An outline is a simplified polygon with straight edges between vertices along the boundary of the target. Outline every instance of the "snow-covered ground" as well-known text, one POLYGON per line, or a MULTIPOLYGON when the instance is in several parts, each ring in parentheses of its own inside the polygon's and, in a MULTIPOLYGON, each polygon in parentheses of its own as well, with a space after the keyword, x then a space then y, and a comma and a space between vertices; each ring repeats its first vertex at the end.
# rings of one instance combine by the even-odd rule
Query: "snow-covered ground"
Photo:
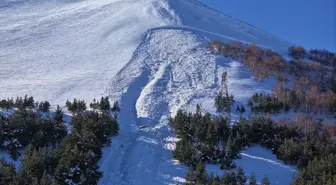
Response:
MULTIPOLYGON (((70 0, 1 0, 0 8, 0 97, 31 95, 38 100, 48 100, 55 105, 59 104, 63 105, 67 99, 78 98, 90 101, 103 95, 120 100, 122 110, 118 116, 120 124, 120 134, 112 140, 112 146, 105 147, 100 169, 105 173, 99 184, 106 185, 123 184, 127 185, 138 184, 156 185, 161 184, 182 184, 187 168, 172 159, 172 150, 176 140, 166 118, 173 116, 179 108, 193 110, 197 103, 202 103, 203 109, 214 112, 213 99, 219 89, 221 73, 225 70, 229 75, 229 90, 238 103, 246 103, 247 99, 256 91, 271 91, 273 80, 261 82, 253 80, 253 75, 238 62, 213 55, 207 50, 208 42, 214 40, 230 41, 237 40, 247 43, 252 43, 271 48, 281 53, 285 53, 290 43, 247 24, 213 10, 194 0, 70 0), (150 127, 141 130, 137 129, 142 124, 150 127)), ((288 184, 292 176, 269 175, 270 171, 266 168, 255 173, 261 176, 268 174, 271 180, 280 184, 288 184)), ((246 162, 246 169, 255 158, 243 156, 242 163, 246 162)), ((275 169, 274 174, 287 169, 279 165, 275 169)), ((268 151, 259 149, 263 154, 268 155, 268 151)), ((259 164, 263 166, 262 159, 259 164)))

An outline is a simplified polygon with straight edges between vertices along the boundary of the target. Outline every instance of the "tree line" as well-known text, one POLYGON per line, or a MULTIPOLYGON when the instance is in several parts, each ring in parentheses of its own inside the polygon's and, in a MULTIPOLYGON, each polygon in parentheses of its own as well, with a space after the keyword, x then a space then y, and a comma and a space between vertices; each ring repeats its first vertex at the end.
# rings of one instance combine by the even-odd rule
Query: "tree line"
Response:
POLYGON ((198 165, 198 161, 213 164, 220 164, 221 169, 229 170, 236 167, 233 160, 240 157, 239 152, 244 148, 256 143, 270 149, 280 159, 289 164, 295 164, 300 170, 298 177, 294 180, 293 184, 306 184, 316 182, 326 182, 324 184, 331 184, 335 183, 336 172, 334 169, 330 171, 331 166, 327 166, 327 162, 319 163, 324 161, 334 164, 336 149, 335 141, 336 133, 330 133, 330 130, 336 130, 335 125, 332 129, 324 126, 320 126, 318 120, 311 121, 313 118, 299 119, 288 124, 282 125, 276 123, 269 118, 263 117, 252 117, 248 119, 242 118, 230 126, 228 118, 213 116, 208 113, 202 114, 198 107, 195 113, 190 113, 180 110, 170 122, 173 127, 179 140, 176 144, 176 148, 173 153, 174 158, 186 164, 192 168, 198 165))
MULTIPOLYGON (((106 106, 98 106, 101 108, 90 110, 84 109, 83 101, 67 101, 67 108, 74 113, 71 120, 71 129, 67 131, 64 119, 65 114, 58 106, 55 112, 43 117, 35 106, 24 106, 18 109, 11 115, 7 117, 0 115, 0 126, 3 131, 0 136, 1 149, 9 150, 12 155, 17 154, 17 149, 21 148, 25 150, 24 158, 22 160, 22 166, 17 173, 14 164, 7 163, 4 159, 0 160, 0 185, 60 185, 77 184, 88 185, 97 184, 102 175, 98 168, 98 162, 102 156, 102 148, 111 143, 111 137, 117 135, 119 129, 116 114, 113 116, 111 111, 102 111, 108 110, 106 106)), ((109 104, 108 98, 104 97, 103 105, 109 104)))

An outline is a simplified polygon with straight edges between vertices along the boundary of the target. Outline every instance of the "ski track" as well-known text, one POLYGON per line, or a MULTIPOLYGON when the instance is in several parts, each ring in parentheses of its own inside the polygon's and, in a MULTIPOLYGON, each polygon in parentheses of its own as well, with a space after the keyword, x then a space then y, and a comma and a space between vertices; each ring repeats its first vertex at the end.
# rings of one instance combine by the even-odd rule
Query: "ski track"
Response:
MULTIPOLYGON (((194 110, 197 103, 201 103, 204 110, 214 113, 213 100, 219 90, 222 71, 228 71, 229 93, 233 94, 237 104, 245 103, 254 92, 269 92, 275 83, 274 78, 263 82, 253 80, 251 73, 240 63, 231 59, 215 56, 207 48, 209 40, 220 40, 228 42, 239 40, 244 43, 254 43, 261 47, 274 49, 281 53, 285 53, 290 43, 240 21, 212 10, 197 1, 185 0, 119 0, 63 1, 3 0, 0 5, 0 33, 1 44, 0 53, 0 97, 32 95, 38 100, 49 100, 53 105, 62 104, 67 100, 75 97, 89 101, 103 95, 108 95, 111 99, 120 101, 121 111, 118 115, 120 134, 112 139, 112 144, 104 148, 100 166, 103 176, 98 184, 105 185, 135 185, 182 184, 188 168, 174 160, 171 154, 177 140, 168 123, 168 118, 175 115, 178 109, 194 110), (140 130, 141 124, 149 127, 140 130)), ((269 178, 276 183, 284 178, 269 173, 269 178)), ((241 154, 246 157, 272 162, 249 154, 241 154)), ((289 169, 275 163, 284 171, 289 169)), ((233 114, 231 118, 235 119, 240 116, 233 114)))

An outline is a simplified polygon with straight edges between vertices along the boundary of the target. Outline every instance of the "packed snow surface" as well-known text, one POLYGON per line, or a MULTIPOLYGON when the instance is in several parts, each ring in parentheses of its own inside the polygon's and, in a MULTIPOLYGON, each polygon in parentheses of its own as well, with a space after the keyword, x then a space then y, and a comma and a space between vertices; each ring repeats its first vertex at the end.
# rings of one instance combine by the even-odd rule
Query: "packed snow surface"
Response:
MULTIPOLYGON (((219 89, 221 73, 226 70, 229 76, 229 90, 238 103, 246 103, 247 99, 256 91, 270 91, 275 83, 271 80, 262 82, 255 81, 252 74, 239 62, 213 55, 207 48, 208 41, 219 40, 228 42, 237 40, 247 43, 253 43, 276 50, 280 53, 285 53, 290 43, 245 23, 215 11, 194 0, 43 0, 1 0, 0 8, 0 98, 31 95, 38 100, 48 100, 55 105, 59 104, 63 106, 66 99, 79 98, 89 102, 101 96, 108 96, 113 100, 120 100, 122 110, 118 116, 120 125, 120 134, 112 140, 112 145, 105 148, 100 165, 104 175, 100 182, 101 185, 128 185, 143 184, 150 185, 183 183, 187 169, 172 158, 172 151, 175 146, 176 139, 168 123, 168 118, 176 113, 179 108, 193 110, 197 103, 201 103, 204 110, 214 112, 213 99, 219 89), (149 126, 139 130, 142 125, 149 126)), ((284 168, 282 164, 269 170, 267 164, 256 173, 260 176, 271 173, 291 172, 292 168, 284 168)), ((271 181, 280 184, 288 184, 292 176, 269 175, 271 181)), ((241 161, 246 164, 257 158, 247 153, 241 161)), ((269 151, 261 150, 264 154, 269 151)))

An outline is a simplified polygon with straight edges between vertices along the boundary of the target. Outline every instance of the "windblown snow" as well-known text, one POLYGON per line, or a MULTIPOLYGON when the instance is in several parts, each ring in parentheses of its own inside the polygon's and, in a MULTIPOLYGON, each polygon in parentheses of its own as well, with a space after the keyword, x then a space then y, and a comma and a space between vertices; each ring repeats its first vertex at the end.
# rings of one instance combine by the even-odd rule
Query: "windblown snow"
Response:
MULTIPOLYGON (((253 43, 276 50, 280 53, 285 53, 290 43, 243 22, 215 11, 194 0, 63 0, 1 0, 0 8, 0 98, 31 95, 38 100, 49 100, 53 105, 62 104, 68 99, 77 98, 89 101, 104 95, 120 101, 122 112, 118 115, 120 126, 120 134, 112 140, 112 145, 104 149, 104 154, 99 168, 105 173, 100 182, 101 185, 126 185, 145 184, 149 185, 168 184, 180 184, 184 182, 186 167, 173 160, 172 153, 176 139, 168 123, 168 118, 176 113, 179 108, 193 110, 197 103, 201 103, 206 111, 214 111, 213 99, 219 89, 221 73, 225 70, 229 73, 229 90, 238 103, 245 102, 255 91, 271 91, 274 81, 260 82, 253 80, 253 75, 238 62, 211 54, 207 48, 208 42, 214 40, 232 41, 237 40, 247 43, 253 43), (150 126, 142 130, 137 129, 141 125, 150 126)), ((287 174, 294 168, 283 168, 284 164, 264 158, 263 162, 270 163, 275 166, 274 171, 268 171, 267 167, 257 172, 261 177, 266 173, 272 182, 285 185, 293 176, 278 176, 282 173, 287 174)), ((246 154, 243 160, 257 159, 246 154)), ((250 167, 245 165, 245 169, 250 167)))

